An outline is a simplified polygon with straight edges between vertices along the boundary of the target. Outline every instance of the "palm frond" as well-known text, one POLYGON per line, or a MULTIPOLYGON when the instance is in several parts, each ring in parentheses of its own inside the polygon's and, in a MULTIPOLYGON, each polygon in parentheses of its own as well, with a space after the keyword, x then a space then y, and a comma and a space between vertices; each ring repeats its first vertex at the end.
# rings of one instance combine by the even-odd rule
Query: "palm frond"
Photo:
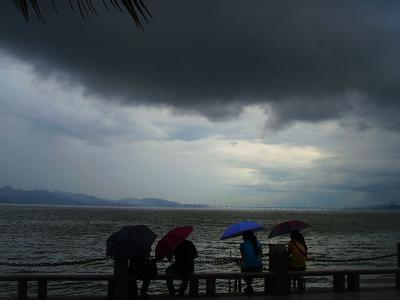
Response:
POLYGON ((31 5, 33 8, 35 12, 37 19, 43 21, 44 23, 44 19, 41 13, 38 2, 36 1, 38 0, 31 0, 31 5))
POLYGON ((29 12, 27 2, 25 1, 14 0, 14 2, 17 8, 19 9, 26 20, 28 23, 29 21, 29 12))
POLYGON ((58 14, 58 11, 55 3, 54 0, 52 0, 52 2, 53 8, 56 14, 58 14))
POLYGON ((69 2, 69 3, 71 10, 74 10, 74 6, 73 5, 72 0, 68 0, 69 2))
MULTIPOLYGON (((148 17, 153 18, 150 12, 142 0, 103 0, 102 2, 105 8, 108 10, 110 6, 121 12, 126 11, 128 12, 137 26, 143 30, 141 18, 148 24, 148 17), (108 1, 110 5, 106 5, 108 1)), ((19 10, 28 23, 29 22, 32 9, 37 19, 44 22, 44 18, 41 12, 39 5, 38 0, 30 0, 28 3, 28 0, 14 0, 15 5, 19 10)), ((74 10, 74 7, 78 7, 81 16, 84 18, 91 15, 98 15, 96 4, 91 1, 93 0, 76 0, 76 5, 73 4, 73 0, 69 0, 69 5, 71 10, 74 10)), ((54 0, 51 0, 51 4, 49 3, 53 8, 56 14, 58 14, 58 9, 55 4, 54 0)))

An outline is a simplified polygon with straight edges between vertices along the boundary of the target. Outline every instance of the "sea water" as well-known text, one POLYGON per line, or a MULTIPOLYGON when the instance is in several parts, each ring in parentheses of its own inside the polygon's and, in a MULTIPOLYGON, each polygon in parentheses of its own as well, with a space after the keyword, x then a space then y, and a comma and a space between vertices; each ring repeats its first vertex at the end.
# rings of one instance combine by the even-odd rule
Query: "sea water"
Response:
MULTIPOLYGON (((29 263, 44 263, 82 260, 105 257, 106 239, 124 225, 145 224, 160 237, 174 227, 192 225, 195 231, 188 238, 193 241, 198 249, 200 261, 223 257, 239 257, 240 237, 222 241, 218 240, 229 224, 246 220, 256 221, 265 226, 265 231, 258 232, 257 236, 264 246, 264 253, 268 251, 268 243, 287 243, 289 237, 285 235, 268 240, 268 234, 273 225, 294 218, 312 225, 303 232, 309 249, 309 256, 317 260, 308 262, 307 269, 330 269, 384 267, 397 267, 397 257, 392 257, 364 262, 331 263, 323 260, 359 258, 366 258, 396 253, 397 245, 400 241, 400 214, 395 212, 370 211, 330 210, 234 210, 212 209, 150 209, 95 207, 78 207, 0 206, 0 273, 27 272, 81 272, 112 273, 112 260, 79 265, 52 267, 19 267, 1 266, 2 262, 29 263)), ((63 294, 77 295, 82 294, 107 294, 106 282, 50 282, 48 295, 63 294)), ((222 265, 206 264, 196 264, 196 271, 223 272, 239 271, 239 266, 235 263, 222 265)), ((394 285, 393 276, 387 275, 378 276, 362 276, 361 285, 394 285)), ((330 277, 307 278, 307 288, 320 288, 333 286, 330 277)), ((0 295, 16 295, 16 283, 0 282, 0 295)), ((164 282, 153 282, 150 287, 150 293, 163 293, 167 291, 164 282)), ((220 281, 217 287, 218 292, 227 292, 227 281, 220 281)), ((256 289, 262 290, 262 280, 255 280, 256 289)), ((158 264, 161 273, 167 264, 158 264)), ((35 287, 31 285, 31 292, 35 293, 35 287)), ((264 265, 268 267, 267 257, 264 265)))

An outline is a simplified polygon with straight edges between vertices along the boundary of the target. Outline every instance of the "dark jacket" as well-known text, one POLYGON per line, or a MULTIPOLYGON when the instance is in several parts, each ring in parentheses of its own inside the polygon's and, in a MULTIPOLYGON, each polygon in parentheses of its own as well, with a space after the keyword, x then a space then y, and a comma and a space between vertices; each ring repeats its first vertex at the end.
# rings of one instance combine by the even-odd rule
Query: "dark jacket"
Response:
POLYGON ((194 259, 198 256, 196 247, 195 246, 191 241, 186 240, 182 242, 182 243, 174 252, 175 260, 175 264, 176 270, 178 273, 185 274, 189 274, 194 272, 194 259))

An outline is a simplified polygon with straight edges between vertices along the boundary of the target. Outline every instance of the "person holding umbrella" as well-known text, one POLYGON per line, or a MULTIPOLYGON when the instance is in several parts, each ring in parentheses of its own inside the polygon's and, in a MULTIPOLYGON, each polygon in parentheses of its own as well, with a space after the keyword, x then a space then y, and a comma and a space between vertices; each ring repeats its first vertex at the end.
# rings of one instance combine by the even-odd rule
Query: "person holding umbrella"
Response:
MULTIPOLYGON (((303 236, 299 231, 311 226, 306 223, 302 221, 296 220, 290 220, 281 223, 275 226, 271 231, 269 238, 284 234, 290 233, 290 240, 288 246, 288 265, 289 271, 305 271, 306 267, 306 263, 308 251, 306 243, 303 236)), ((305 288, 305 283, 303 278, 299 277, 293 277, 293 287, 296 288, 296 284, 298 284, 298 289, 302 292, 305 288)))
MULTIPOLYGON (((157 277, 157 273, 158 273, 156 264, 154 260, 150 257, 150 252, 149 252, 141 256, 137 256, 129 258, 129 272, 135 275, 137 279, 141 279, 142 283, 140 291, 141 298, 148 298, 148 290, 150 283, 153 278, 157 277)), ((133 285, 135 297, 137 297, 138 293, 138 287, 135 279, 133 285)))
MULTIPOLYGON (((262 257, 262 248, 261 244, 257 239, 253 231, 249 230, 243 232, 242 236, 243 240, 239 247, 242 260, 241 271, 244 272, 260 272, 263 270, 262 257)), ((252 286, 253 278, 247 278, 243 280, 245 280, 247 287, 243 290, 247 294, 253 294, 254 292, 252 286)))
POLYGON ((145 225, 131 225, 129 226, 125 226, 120 230, 110 236, 107 240, 107 247, 106 252, 107 256, 125 261, 128 272, 134 276, 132 284, 128 286, 129 290, 128 293, 136 299, 138 296, 138 288, 136 280, 141 278, 142 284, 140 293, 143 298, 148 296, 147 292, 151 279, 157 277, 157 269, 155 261, 151 259, 150 254, 151 250, 151 246, 157 235, 145 225))
MULTIPOLYGON (((166 273, 169 274, 178 275, 181 279, 181 284, 178 290, 178 295, 183 296, 188 286, 189 281, 188 276, 194 273, 194 261, 198 256, 197 250, 195 246, 192 242, 188 240, 184 240, 172 254, 168 256, 168 260, 171 261, 173 255, 175 258, 175 262, 170 265, 166 270, 166 273)), ((170 294, 174 295, 176 291, 173 282, 173 278, 167 278, 167 286, 170 294)))
MULTIPOLYGON (((181 278, 182 282, 178 290, 178 295, 183 296, 188 286, 189 276, 194 273, 194 261, 198 256, 197 250, 194 244, 185 238, 192 232, 193 228, 192 226, 187 226, 185 227, 179 227, 174 229, 169 232, 157 243, 155 252, 157 261, 166 256, 170 262, 174 256, 176 261, 166 268, 165 273, 175 275, 181 278)), ((176 293, 175 287, 172 278, 167 278, 167 286, 170 294, 173 295, 176 293)))
MULTIPOLYGON (((243 222, 232 224, 226 229, 220 239, 222 240, 239 236, 241 235, 243 239, 243 243, 241 243, 239 248, 241 256, 241 272, 260 272, 263 270, 262 259, 262 250, 261 243, 257 239, 254 232, 260 230, 264 228, 263 226, 255 222, 251 221, 243 221, 243 222)), ((246 278, 245 281, 247 286, 243 291, 247 294, 253 294, 254 291, 252 287, 253 278, 246 278)))
POLYGON ((289 263, 289 270, 294 271, 305 271, 306 267, 307 253, 307 246, 304 239, 303 235, 298 231, 300 230, 293 230, 290 234, 290 240, 288 245, 289 263))
POLYGON ((277 224, 271 231, 268 238, 272 238, 279 235, 290 233, 290 241, 288 245, 289 263, 289 270, 294 271, 304 271, 306 267, 307 251, 307 247, 303 236, 299 231, 311 226, 306 223, 302 221, 296 220, 290 220, 277 224))

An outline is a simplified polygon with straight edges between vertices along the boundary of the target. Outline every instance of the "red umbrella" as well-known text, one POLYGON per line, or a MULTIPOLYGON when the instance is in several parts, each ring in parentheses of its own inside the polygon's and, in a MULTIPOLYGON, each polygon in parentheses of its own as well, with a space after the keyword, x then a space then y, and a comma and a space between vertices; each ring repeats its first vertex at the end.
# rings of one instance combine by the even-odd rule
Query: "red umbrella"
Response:
POLYGON ((187 237, 193 230, 193 226, 188 226, 184 227, 179 227, 174 229, 170 231, 158 241, 155 251, 156 260, 159 260, 171 254, 187 237))
POLYGON ((291 231, 304 229, 310 226, 304 222, 297 220, 291 220, 289 221, 283 222, 277 225, 272 229, 270 234, 269 234, 268 238, 270 238, 283 234, 290 233, 291 231))

